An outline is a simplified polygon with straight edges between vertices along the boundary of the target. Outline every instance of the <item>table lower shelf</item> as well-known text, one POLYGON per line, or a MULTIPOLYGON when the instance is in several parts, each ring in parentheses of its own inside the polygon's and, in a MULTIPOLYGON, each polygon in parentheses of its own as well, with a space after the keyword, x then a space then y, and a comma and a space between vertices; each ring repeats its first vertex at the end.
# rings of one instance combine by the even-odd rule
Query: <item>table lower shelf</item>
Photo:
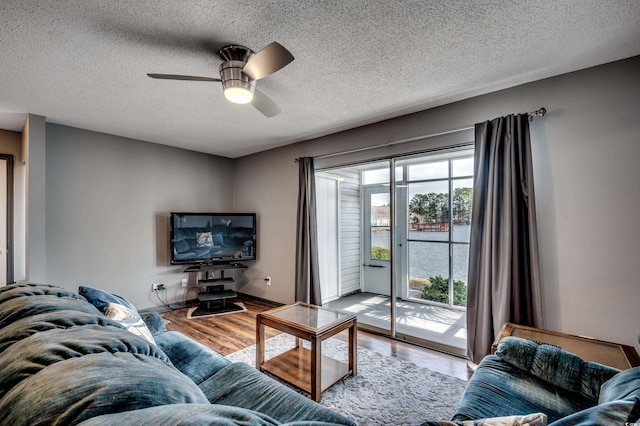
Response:
MULTIPOLYGON (((311 394, 311 350, 301 347, 297 347, 268 360, 261 366, 261 370, 268 372, 311 394)), ((348 364, 326 356, 322 356, 321 366, 318 367, 321 373, 321 391, 323 392, 338 381, 353 373, 349 369, 348 364)))

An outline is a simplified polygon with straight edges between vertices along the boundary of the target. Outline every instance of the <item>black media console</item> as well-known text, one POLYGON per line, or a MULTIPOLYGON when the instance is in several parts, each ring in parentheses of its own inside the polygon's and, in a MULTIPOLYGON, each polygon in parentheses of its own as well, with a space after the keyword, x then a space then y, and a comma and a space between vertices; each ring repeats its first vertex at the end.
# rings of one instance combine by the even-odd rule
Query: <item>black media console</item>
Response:
POLYGON ((225 289, 225 285, 234 284, 235 280, 231 277, 225 277, 225 270, 240 269, 245 269, 249 267, 241 263, 233 262, 235 263, 214 264, 208 265, 202 264, 191 266, 185 269, 189 276, 189 287, 196 287, 198 290, 198 298, 200 305, 195 311, 191 313, 191 317, 210 315, 220 313, 225 313, 244 310, 242 307, 232 303, 228 305, 227 301, 237 298, 234 290, 225 289), (216 273, 220 274, 216 277, 216 273))

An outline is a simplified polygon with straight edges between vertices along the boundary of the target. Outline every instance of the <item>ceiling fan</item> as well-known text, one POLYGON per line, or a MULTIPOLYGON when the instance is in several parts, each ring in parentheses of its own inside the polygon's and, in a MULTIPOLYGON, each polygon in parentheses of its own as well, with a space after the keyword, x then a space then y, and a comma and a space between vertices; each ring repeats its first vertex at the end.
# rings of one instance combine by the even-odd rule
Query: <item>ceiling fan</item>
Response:
POLYGON ((256 81, 272 74, 279 70, 294 60, 293 55, 284 47, 275 41, 256 53, 247 47, 236 45, 230 45, 222 48, 219 52, 219 56, 223 61, 219 67, 220 78, 202 77, 197 76, 147 73, 149 77, 157 79, 215 82, 221 82, 225 98, 231 102, 241 104, 251 103, 257 110, 267 117, 273 117, 281 112, 280 108, 268 97, 256 88, 256 81))

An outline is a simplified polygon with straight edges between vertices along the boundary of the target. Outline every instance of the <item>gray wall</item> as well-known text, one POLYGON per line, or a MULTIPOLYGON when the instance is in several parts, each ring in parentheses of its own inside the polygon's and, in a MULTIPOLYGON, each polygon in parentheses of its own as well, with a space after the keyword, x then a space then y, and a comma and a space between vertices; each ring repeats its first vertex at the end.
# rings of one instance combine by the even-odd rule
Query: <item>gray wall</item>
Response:
POLYGON ((272 286, 268 287, 260 279, 252 280, 242 291, 279 302, 293 302, 296 206, 298 171, 294 159, 300 156, 314 156, 408 139, 462 127, 511 113, 532 111, 544 106, 549 112, 547 116, 533 121, 531 129, 532 135, 543 288, 543 302, 547 328, 635 345, 640 317, 637 305, 640 295, 638 280, 640 273, 640 193, 637 186, 640 181, 640 168, 636 164, 640 158, 640 56, 629 59, 524 85, 302 143, 236 159, 234 190, 236 210, 256 211, 259 215, 260 255, 254 269, 256 275, 272 276, 272 286))
MULTIPOLYGON (((46 194, 46 165, 45 161, 46 155, 46 130, 45 117, 29 114, 26 120, 23 131, 22 152, 25 168, 26 196, 25 203, 26 221, 25 225, 26 251, 26 265, 25 276, 27 280, 36 281, 46 281, 47 262, 46 255, 46 208, 45 204, 46 194)), ((15 275, 16 280, 20 280, 20 274, 15 275)))
POLYGON ((161 304, 150 291, 152 282, 163 282, 168 288, 167 293, 171 302, 184 300, 184 290, 179 283, 185 275, 181 266, 168 266, 168 217, 170 211, 227 211, 233 208, 233 161, 228 159, 110 135, 53 124, 46 124, 46 247, 47 281, 76 291, 79 284, 103 288, 126 297, 140 309, 161 304))

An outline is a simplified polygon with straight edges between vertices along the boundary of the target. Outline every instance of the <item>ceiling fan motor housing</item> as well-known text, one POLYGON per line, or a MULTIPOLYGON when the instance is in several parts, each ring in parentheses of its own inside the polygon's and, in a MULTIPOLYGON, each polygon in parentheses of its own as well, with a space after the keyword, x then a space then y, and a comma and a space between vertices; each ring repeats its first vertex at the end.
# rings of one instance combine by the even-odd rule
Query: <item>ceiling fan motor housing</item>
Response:
POLYGON ((219 55, 223 61, 219 67, 223 90, 225 91, 230 88, 238 88, 246 90, 253 94, 255 90, 256 82, 242 71, 248 60, 255 54, 251 49, 238 45, 232 45, 224 47, 220 50, 219 55))
POLYGON ((246 63, 247 62, 235 60, 230 60, 221 63, 219 68, 223 90, 234 87, 242 88, 251 91, 252 94, 255 89, 256 81, 252 79, 241 71, 246 63))

